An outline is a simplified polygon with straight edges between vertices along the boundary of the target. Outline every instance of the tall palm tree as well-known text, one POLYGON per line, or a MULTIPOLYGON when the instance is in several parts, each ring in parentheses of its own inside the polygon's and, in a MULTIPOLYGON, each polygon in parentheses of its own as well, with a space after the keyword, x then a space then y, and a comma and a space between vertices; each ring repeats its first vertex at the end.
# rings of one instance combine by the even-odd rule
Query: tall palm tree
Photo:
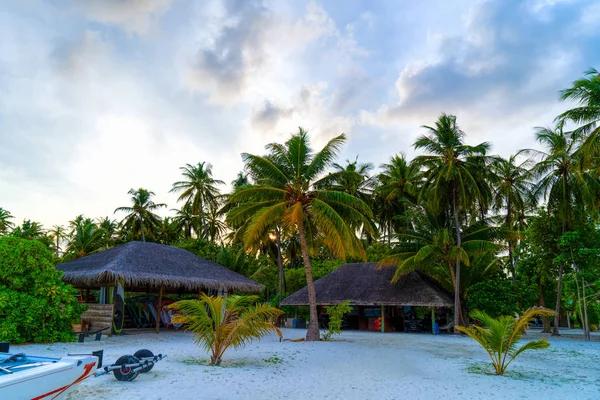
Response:
POLYGON ((221 180, 217 180, 212 177, 212 165, 202 162, 196 165, 186 164, 186 166, 180 168, 185 179, 174 183, 170 192, 181 193, 177 201, 184 201, 191 206, 192 213, 201 216, 203 231, 203 238, 208 240, 208 229, 206 221, 206 210, 212 205, 216 205, 220 193, 216 185, 221 185, 225 183, 221 180))
MULTIPOLYGON (((406 214, 412 222, 397 235, 399 243, 393 254, 385 257, 379 262, 379 266, 397 265, 397 269, 392 282, 398 281, 399 277, 419 268, 425 271, 448 287, 456 290, 458 282, 455 271, 455 265, 458 260, 467 266, 472 266, 474 258, 484 254, 496 255, 501 248, 492 241, 497 232, 494 228, 481 224, 468 227, 462 238, 460 246, 452 233, 450 225, 442 218, 433 213, 419 207, 412 207, 406 214)), ((459 293, 462 298, 465 292, 462 285, 459 289, 459 293)))
POLYGON ((14 218, 9 211, 6 210, 0 207, 0 236, 8 234, 10 229, 14 228, 14 223, 10 221, 10 220, 14 218))
POLYGON ((358 155, 354 161, 346 160, 346 165, 344 166, 337 163, 332 164, 334 171, 329 174, 315 183, 315 187, 343 192, 354 196, 368 203, 373 192, 375 183, 375 179, 369 175, 374 168, 373 163, 358 163, 358 155))
POLYGON ((361 200, 344 192, 316 189, 314 184, 326 171, 333 161, 346 139, 343 134, 334 138, 327 143, 322 150, 316 153, 311 149, 307 132, 300 128, 298 133, 292 135, 290 139, 283 144, 273 143, 266 147, 269 152, 265 157, 245 153, 241 155, 256 185, 238 190, 228 200, 236 205, 227 216, 228 221, 243 225, 245 246, 249 247, 262 240, 266 233, 280 226, 298 234, 306 274, 310 308, 310 324, 306 339, 310 341, 319 340, 319 333, 315 291, 309 254, 309 242, 316 238, 336 256, 344 259, 348 256, 365 259, 365 252, 356 235, 360 226, 370 229, 372 214, 370 208, 361 200))
POLYGON ((556 119, 562 127, 565 121, 573 122, 579 125, 573 132, 573 135, 584 139, 582 146, 584 152, 591 156, 585 160, 589 164, 595 164, 591 167, 599 168, 598 163, 593 161, 600 155, 600 74, 597 69, 591 68, 585 73, 583 78, 574 81, 571 87, 561 91, 561 96, 562 100, 575 100, 580 106, 568 110, 558 116, 556 119))
POLYGON ((507 237, 509 263, 514 283, 516 280, 516 271, 513 253, 515 245, 515 235, 511 232, 520 230, 518 226, 522 220, 522 216, 530 209, 535 208, 535 200, 533 196, 533 184, 531 181, 532 175, 528 168, 530 161, 529 159, 517 165, 516 159, 517 155, 511 155, 508 159, 496 157, 491 164, 493 175, 496 179, 494 187, 492 209, 497 212, 505 211, 504 224, 508 232, 507 237))
POLYGON ((375 204, 376 214, 379 219, 379 224, 383 229, 387 231, 388 242, 390 242, 392 235, 392 226, 396 217, 396 226, 398 217, 402 218, 411 204, 416 204, 419 188, 419 171, 415 164, 408 162, 404 154, 395 154, 391 159, 389 163, 381 165, 382 172, 378 176, 379 185, 375 191, 375 204))
POLYGON ((48 232, 48 233, 53 241, 55 241, 56 251, 56 257, 59 258, 61 249, 60 247, 60 243, 67 237, 67 233, 65 229, 62 225, 54 225, 48 232))
MULTIPOLYGON (((531 171, 537 180, 534 190, 534 195, 547 201, 549 210, 553 212, 562 224, 562 235, 574 228, 576 218, 585 218, 585 210, 592 211, 596 208, 598 196, 600 195, 600 183, 597 175, 585 168, 584 156, 578 151, 579 137, 563 132, 563 128, 560 123, 555 130, 544 128, 536 128, 536 139, 545 147, 545 151, 534 149, 526 149, 522 151, 539 159, 531 171)), ((558 281, 556 307, 553 335, 558 335, 558 327, 562 287, 563 263, 560 263, 558 281)))
MULTIPOLYGON (((436 122, 434 127, 424 126, 428 133, 419 137, 414 144, 415 148, 425 150, 430 154, 419 156, 415 159, 416 165, 423 170, 423 185, 419 197, 428 203, 429 207, 434 211, 443 210, 453 216, 456 236, 456 245, 460 248, 462 244, 461 235, 462 224, 461 220, 468 211, 472 211, 475 202, 484 198, 482 187, 486 182, 477 176, 483 173, 481 158, 485 156, 490 147, 489 143, 484 142, 476 146, 469 146, 464 143, 464 132, 458 127, 455 116, 442 114, 436 122)), ((460 287, 460 272, 461 260, 457 259, 455 263, 455 270, 456 281, 455 288, 455 322, 459 323, 461 316, 460 287)))
POLYGON ((149 228, 152 233, 160 223, 160 217, 152 212, 166 206, 166 204, 160 203, 154 203, 151 199, 155 194, 151 191, 141 188, 137 190, 131 188, 128 193, 131 197, 132 206, 128 206, 118 207, 114 212, 126 212, 128 213, 122 221, 124 227, 127 227, 135 236, 137 228, 141 233, 142 241, 145 241, 145 231, 149 228))
POLYGON ((45 232, 41 223, 27 219, 26 218, 20 226, 16 226, 11 232, 11 236, 19 237, 24 239, 33 240, 39 240, 45 238, 46 236, 45 232))

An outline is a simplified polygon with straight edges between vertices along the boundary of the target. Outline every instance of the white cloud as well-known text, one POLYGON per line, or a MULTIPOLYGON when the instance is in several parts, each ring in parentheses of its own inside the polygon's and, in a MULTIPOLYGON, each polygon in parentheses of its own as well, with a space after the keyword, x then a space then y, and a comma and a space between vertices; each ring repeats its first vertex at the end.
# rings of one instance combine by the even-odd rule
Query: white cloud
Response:
POLYGON ((162 14, 168 10, 173 0, 86 0, 84 1, 75 1, 74 4, 78 7, 80 7, 88 19, 102 23, 111 24, 119 26, 128 32, 140 35, 145 34, 150 30, 152 25, 162 14))

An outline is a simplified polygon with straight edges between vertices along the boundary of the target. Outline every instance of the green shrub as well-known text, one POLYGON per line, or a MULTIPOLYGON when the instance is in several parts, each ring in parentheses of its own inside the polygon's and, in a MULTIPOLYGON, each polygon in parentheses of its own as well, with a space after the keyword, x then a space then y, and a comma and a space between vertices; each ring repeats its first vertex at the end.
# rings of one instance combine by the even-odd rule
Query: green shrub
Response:
POLYGON ((73 288, 61 280, 62 272, 55 269, 52 262, 53 254, 41 243, 35 240, 29 240, 11 237, 1 237, 0 242, 0 341, 8 341, 13 343, 71 341, 76 337, 72 334, 71 324, 78 320, 83 308, 77 302, 73 288))
POLYGON ((322 340, 329 341, 333 335, 337 335, 341 334, 341 327, 344 315, 352 310, 352 306, 349 305, 350 299, 340 304, 332 306, 326 307, 325 311, 329 317, 328 331, 322 335, 322 340))

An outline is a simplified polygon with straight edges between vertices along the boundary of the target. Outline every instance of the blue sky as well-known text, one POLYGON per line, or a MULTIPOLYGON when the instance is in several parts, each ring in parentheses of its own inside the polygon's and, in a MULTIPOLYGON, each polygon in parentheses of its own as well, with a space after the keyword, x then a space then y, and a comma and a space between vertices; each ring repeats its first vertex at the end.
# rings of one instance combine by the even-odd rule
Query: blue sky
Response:
POLYGON ((156 200, 177 208, 175 197, 167 192, 183 164, 204 161, 213 164, 215 177, 230 182, 243 167, 240 152, 262 153, 266 143, 283 140, 300 125, 310 132, 316 147, 343 131, 349 137, 339 161, 356 158, 379 165, 399 151, 414 156, 412 144, 424 125, 432 124, 441 112, 455 114, 470 143, 492 141, 494 152, 506 156, 524 147, 534 147, 533 126, 551 126, 554 116, 569 105, 558 101, 558 93, 590 67, 600 67, 600 4, 596 1, 541 0, 463 1, 359 1, 147 0, 27 1, 12 0, 0 2, 0 206, 12 212, 19 224, 25 217, 40 221, 47 227, 65 223, 80 213, 92 217, 112 216, 115 208, 128 203, 127 190, 143 186, 156 192, 156 200))

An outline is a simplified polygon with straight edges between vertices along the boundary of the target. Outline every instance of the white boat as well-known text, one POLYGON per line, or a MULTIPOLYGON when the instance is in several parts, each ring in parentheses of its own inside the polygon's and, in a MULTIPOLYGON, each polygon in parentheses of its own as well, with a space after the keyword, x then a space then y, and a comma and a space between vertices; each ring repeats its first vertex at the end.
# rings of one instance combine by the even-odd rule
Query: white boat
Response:
POLYGON ((90 355, 67 356, 60 358, 54 358, 30 356, 23 354, 0 353, 0 399, 13 400, 37 400, 64 399, 74 386, 95 373, 99 362, 98 357, 90 355))

